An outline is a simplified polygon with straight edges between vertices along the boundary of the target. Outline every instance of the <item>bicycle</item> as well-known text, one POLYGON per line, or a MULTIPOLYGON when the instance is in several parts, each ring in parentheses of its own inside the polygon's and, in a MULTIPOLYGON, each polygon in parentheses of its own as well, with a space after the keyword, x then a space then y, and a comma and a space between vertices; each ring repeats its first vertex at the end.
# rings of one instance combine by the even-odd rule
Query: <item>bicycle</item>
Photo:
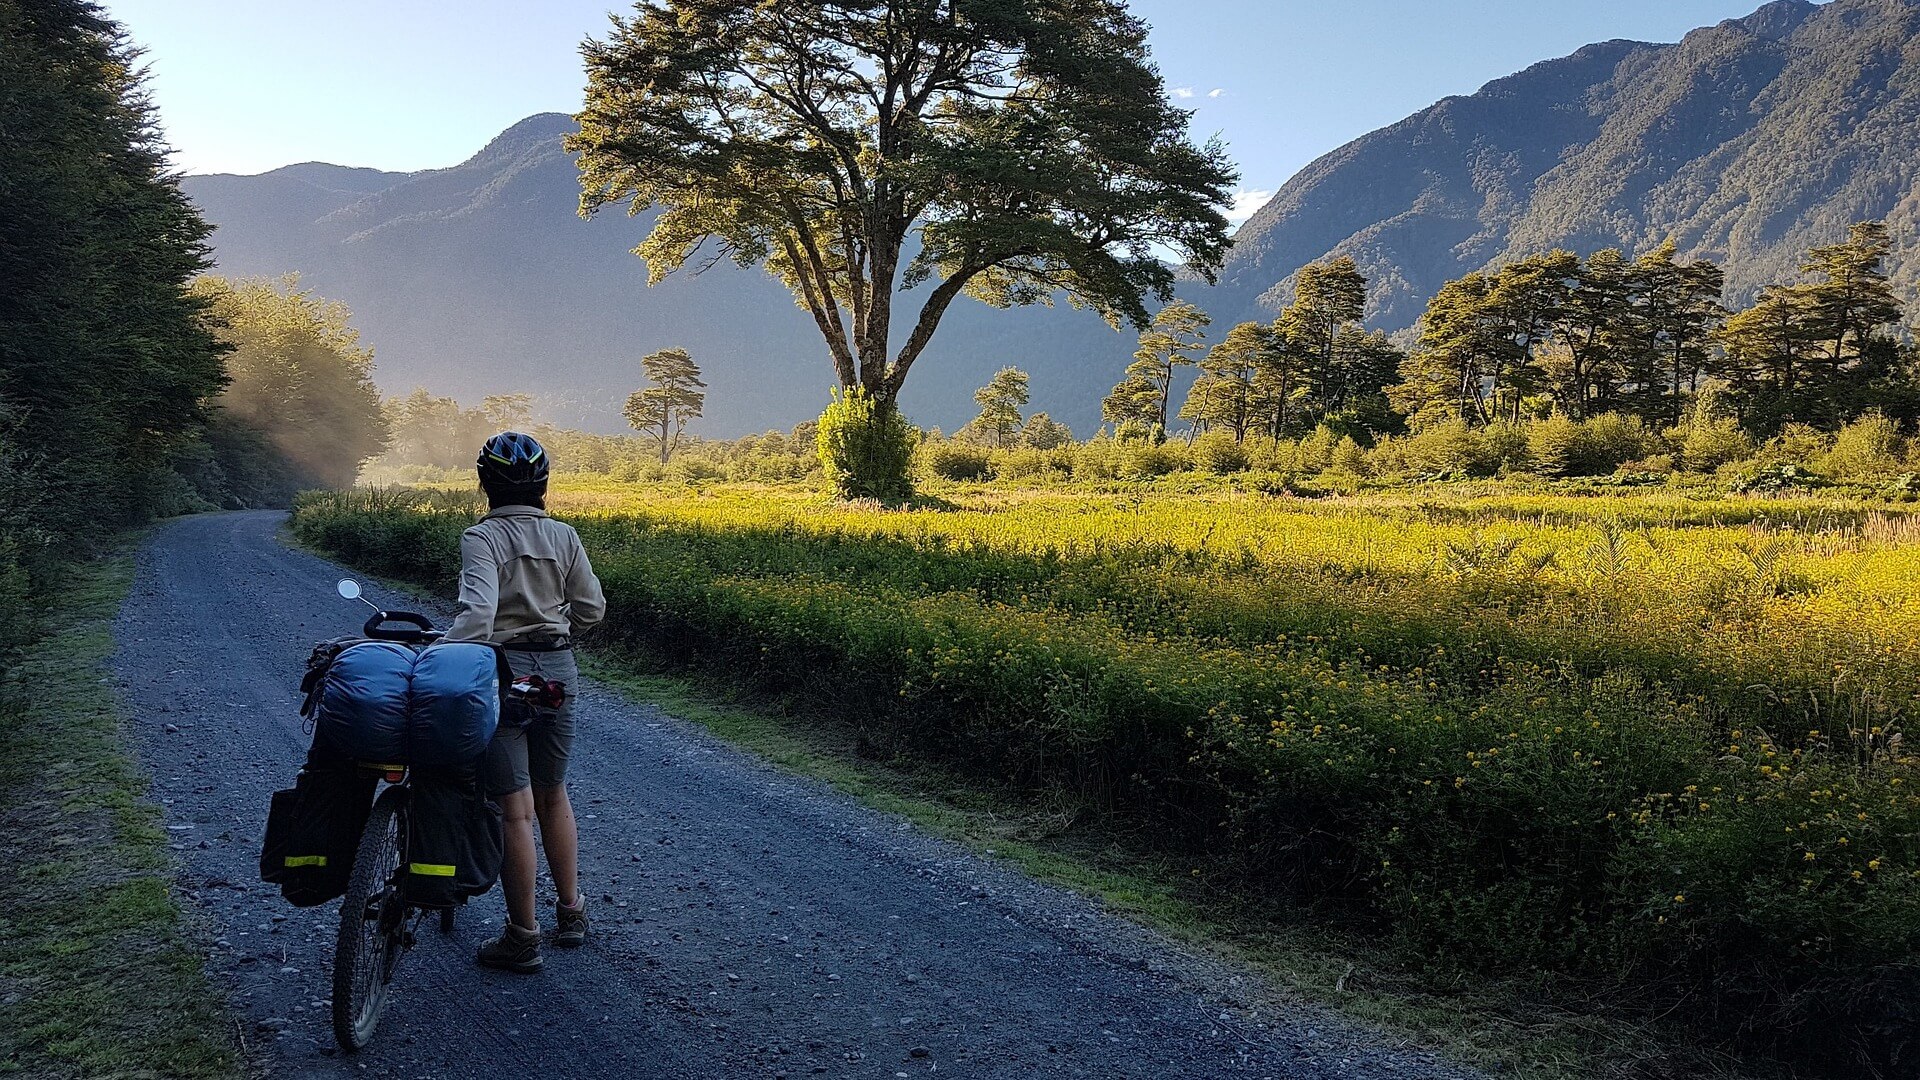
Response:
MULTIPOLYGON (((409 822, 410 772, 406 768, 367 766, 387 781, 374 800, 360 839, 341 906, 340 926, 333 963, 332 1021, 337 1042, 347 1052, 359 1051, 371 1038, 381 1018, 401 956, 417 942, 415 930, 431 909, 408 903, 402 885, 409 822)), ((428 645, 444 636, 424 616, 410 612, 389 612, 376 608, 363 627, 364 637, 413 645, 428 645), (389 623, 406 623, 406 629, 390 629, 389 623)), ((438 909, 440 932, 451 933, 455 923, 454 908, 438 909)), ((358 583, 343 579, 337 589, 346 599, 361 599, 358 583)))

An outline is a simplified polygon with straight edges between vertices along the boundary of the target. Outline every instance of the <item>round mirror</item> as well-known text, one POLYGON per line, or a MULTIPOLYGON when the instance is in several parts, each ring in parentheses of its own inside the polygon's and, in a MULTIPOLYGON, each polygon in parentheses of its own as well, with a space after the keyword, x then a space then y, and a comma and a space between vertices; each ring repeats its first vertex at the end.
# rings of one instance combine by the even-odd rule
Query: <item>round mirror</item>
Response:
POLYGON ((363 592, 357 581, 350 579, 341 579, 337 585, 337 591, 341 597, 351 600, 360 598, 363 592))

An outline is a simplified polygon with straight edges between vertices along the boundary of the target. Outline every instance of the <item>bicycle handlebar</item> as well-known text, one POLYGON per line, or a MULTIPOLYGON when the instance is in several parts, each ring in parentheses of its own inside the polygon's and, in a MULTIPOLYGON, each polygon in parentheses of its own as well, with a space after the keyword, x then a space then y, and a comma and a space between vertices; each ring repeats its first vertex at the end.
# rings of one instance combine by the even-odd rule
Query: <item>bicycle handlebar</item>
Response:
POLYGON ((402 611, 391 612, 382 610, 371 615, 363 626, 363 635, 371 639, 393 641, 403 643, 420 643, 437 640, 445 633, 435 628, 429 619, 418 613, 402 611), (404 628, 386 628, 386 623, 402 623, 409 625, 404 628))

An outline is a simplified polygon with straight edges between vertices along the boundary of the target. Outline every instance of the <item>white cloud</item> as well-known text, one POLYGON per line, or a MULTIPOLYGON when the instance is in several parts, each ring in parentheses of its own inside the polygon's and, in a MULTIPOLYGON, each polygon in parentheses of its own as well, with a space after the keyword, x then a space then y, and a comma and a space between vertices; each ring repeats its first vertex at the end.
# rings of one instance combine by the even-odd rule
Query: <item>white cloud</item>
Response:
POLYGON ((1270 191, 1260 190, 1243 190, 1235 194, 1232 206, 1226 215, 1230 223, 1236 227, 1242 224, 1270 200, 1274 193, 1270 191))
POLYGON ((1216 88, 1207 93, 1207 97, 1211 99, 1217 99, 1221 97, 1225 94, 1225 90, 1222 88, 1216 88))
POLYGON ((1176 87, 1171 90, 1172 96, 1179 99, 1190 99, 1194 97, 1196 92, 1192 87, 1176 87))

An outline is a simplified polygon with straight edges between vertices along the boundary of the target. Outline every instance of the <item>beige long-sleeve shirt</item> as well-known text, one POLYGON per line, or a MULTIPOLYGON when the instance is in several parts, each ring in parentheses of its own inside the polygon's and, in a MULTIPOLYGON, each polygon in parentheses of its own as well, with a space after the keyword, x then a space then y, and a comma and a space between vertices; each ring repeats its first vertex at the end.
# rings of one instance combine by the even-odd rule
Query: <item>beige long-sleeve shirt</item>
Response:
POLYGON ((459 612, 447 636, 456 640, 484 640, 507 644, 517 641, 564 637, 596 625, 605 615, 604 594, 579 537, 572 527, 549 517, 543 510, 528 506, 504 506, 493 510, 461 536, 462 569, 458 593, 459 612))

